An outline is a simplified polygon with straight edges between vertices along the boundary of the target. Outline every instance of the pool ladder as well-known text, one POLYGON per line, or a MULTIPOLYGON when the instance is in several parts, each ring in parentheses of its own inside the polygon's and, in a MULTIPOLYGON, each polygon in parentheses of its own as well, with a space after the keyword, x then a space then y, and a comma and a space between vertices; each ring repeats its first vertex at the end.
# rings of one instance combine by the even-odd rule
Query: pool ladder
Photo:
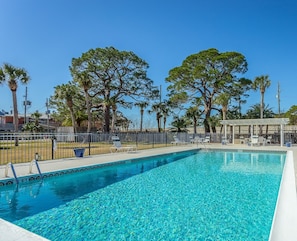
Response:
POLYGON ((38 172, 41 178, 43 177, 38 163, 39 157, 38 153, 35 153, 35 159, 33 159, 30 163, 29 169, 29 173, 31 174, 33 173, 32 168, 33 170, 33 164, 35 164, 38 172))
POLYGON ((205 144, 205 143, 201 141, 201 142, 198 143, 197 141, 197 146, 198 148, 199 144, 203 146, 206 151, 208 151, 208 149, 205 144))
MULTIPOLYGON (((35 163, 37 170, 41 178, 43 178, 43 176, 40 169, 38 162, 39 156, 37 152, 35 155, 35 159, 30 162, 29 171, 30 174, 32 174, 33 164, 35 163)), ((5 177, 10 177, 8 176, 9 166, 11 169, 14 177, 17 185, 19 182, 14 166, 11 162, 9 163, 7 163, 5 167, 5 177)))
POLYGON ((18 177, 17 177, 15 169, 13 164, 10 162, 11 163, 7 163, 5 169, 5 177, 8 177, 8 173, 9 167, 11 168, 13 175, 15 179, 17 185, 19 182, 18 177))

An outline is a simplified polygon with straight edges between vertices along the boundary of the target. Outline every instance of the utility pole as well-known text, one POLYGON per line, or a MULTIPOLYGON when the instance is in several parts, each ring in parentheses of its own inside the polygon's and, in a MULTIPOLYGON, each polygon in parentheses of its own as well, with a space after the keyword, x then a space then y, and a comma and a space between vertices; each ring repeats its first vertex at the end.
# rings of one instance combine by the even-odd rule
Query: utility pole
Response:
POLYGON ((280 108, 280 84, 278 81, 278 86, 277 93, 276 97, 278 101, 278 113, 280 116, 280 111, 281 113, 280 108))
POLYGON ((162 109, 161 105, 162 101, 162 92, 161 94, 162 89, 162 85, 160 85, 160 89, 159 100, 159 120, 158 118, 159 126, 159 130, 158 130, 160 133, 161 129, 161 117, 162 109))
POLYGON ((27 123, 26 118, 27 120, 26 116, 27 108, 27 85, 25 88, 25 94, 24 98, 25 96, 24 107, 24 124, 26 124, 27 123))
POLYGON ((46 100, 46 105, 47 111, 46 109, 47 119, 47 131, 49 134, 49 112, 50 114, 49 110, 49 106, 48 97, 46 100))
POLYGON ((30 106, 31 105, 31 101, 30 101, 27 99, 28 97, 27 85, 25 88, 25 93, 24 97, 25 99, 23 103, 24 107, 24 124, 28 123, 27 122, 27 106, 30 106))

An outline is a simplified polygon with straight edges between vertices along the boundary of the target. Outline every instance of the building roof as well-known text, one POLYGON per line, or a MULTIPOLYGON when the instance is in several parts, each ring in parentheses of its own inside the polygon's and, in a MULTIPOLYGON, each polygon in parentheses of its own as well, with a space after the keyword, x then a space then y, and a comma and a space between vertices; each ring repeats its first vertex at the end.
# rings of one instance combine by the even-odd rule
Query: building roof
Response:
POLYGON ((0 116, 4 116, 8 113, 4 111, 5 110, 0 110, 0 116))

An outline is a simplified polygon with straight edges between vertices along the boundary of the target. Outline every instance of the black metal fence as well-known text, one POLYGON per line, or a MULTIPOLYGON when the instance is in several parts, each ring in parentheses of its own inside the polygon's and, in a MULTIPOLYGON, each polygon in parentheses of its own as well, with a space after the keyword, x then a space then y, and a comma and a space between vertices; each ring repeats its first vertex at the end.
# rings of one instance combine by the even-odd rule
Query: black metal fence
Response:
MULTIPOLYGON (((59 134, 47 133, 38 134, 24 133, 0 133, 0 165, 4 165, 8 163, 16 163, 31 162, 37 155, 40 160, 46 160, 66 158, 75 157, 75 149, 84 149, 84 156, 108 153, 111 152, 112 138, 115 134, 97 133, 79 133, 75 134, 71 133, 63 133, 59 134), (18 144, 16 147, 16 140, 18 144)), ((138 150, 163 147, 170 145, 174 140, 174 136, 176 136, 181 140, 189 143, 194 136, 195 135, 186 133, 156 133, 146 132, 142 133, 136 132, 130 132, 126 133, 118 133, 116 134, 120 139, 123 146, 128 145, 136 145, 138 150)))

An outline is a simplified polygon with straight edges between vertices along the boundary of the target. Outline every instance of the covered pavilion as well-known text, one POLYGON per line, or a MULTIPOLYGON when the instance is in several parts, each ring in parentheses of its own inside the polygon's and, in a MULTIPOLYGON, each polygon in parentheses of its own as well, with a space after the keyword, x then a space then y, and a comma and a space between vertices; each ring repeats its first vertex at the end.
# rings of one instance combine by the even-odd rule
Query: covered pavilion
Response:
MULTIPOLYGON (((239 126, 250 126, 251 128, 250 135, 251 133, 251 139, 253 135, 253 130, 254 126, 274 125, 279 125, 280 127, 280 145, 283 146, 284 144, 284 125, 288 124, 289 122, 289 118, 264 118, 262 119, 241 119, 225 120, 221 120, 220 123, 225 126, 224 127, 224 131, 225 139, 227 136, 227 126, 234 126, 232 127, 239 126)), ((235 132, 233 127, 232 137, 233 143, 234 145, 234 138, 235 132)))

